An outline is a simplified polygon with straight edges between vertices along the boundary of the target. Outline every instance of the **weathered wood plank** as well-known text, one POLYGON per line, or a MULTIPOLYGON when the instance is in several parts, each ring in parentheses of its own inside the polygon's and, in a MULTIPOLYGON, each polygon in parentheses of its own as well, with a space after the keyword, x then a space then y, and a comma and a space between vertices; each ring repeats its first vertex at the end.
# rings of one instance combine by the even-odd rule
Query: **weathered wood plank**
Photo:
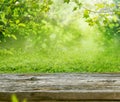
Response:
POLYGON ((1 74, 0 77, 0 102, 10 102, 10 98, 13 93, 15 93, 19 99, 24 100, 22 99, 27 98, 28 102, 50 102, 48 101, 55 102, 60 102, 58 101, 66 102, 64 101, 71 102, 75 102, 80 101, 84 102, 91 101, 91 102, 104 101, 106 102, 111 101, 120 102, 120 74, 35 74, 37 75, 31 74, 17 74, 11 75, 5 74, 1 74))

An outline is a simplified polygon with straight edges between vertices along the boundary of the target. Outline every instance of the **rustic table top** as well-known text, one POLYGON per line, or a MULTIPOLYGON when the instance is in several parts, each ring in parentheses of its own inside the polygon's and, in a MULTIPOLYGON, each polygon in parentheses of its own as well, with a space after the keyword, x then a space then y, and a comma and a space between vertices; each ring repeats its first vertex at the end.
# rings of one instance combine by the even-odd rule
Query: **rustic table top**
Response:
MULTIPOLYGON (((36 102, 38 102, 38 100, 61 100, 65 101, 70 100, 76 101, 85 100, 115 100, 120 102, 120 75, 119 73, 115 74, 89 74, 69 73, 65 73, 59 74, 61 73, 57 74, 0 74, 0 99, 4 100, 10 97, 11 94, 15 93, 18 97, 23 98, 28 98, 29 101, 27 102, 32 102, 36 100, 36 102)), ((2 101, 0 101, 0 102, 4 102, 2 101)))

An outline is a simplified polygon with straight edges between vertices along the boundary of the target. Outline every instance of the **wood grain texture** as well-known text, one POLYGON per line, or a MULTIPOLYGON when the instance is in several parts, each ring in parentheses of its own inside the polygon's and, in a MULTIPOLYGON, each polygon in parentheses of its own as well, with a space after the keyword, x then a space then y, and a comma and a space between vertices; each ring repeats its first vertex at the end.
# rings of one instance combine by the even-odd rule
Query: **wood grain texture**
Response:
POLYGON ((10 102, 10 98, 12 94, 16 94, 20 101, 24 99, 25 98, 27 98, 28 102, 72 102, 76 102, 80 101, 85 102, 97 102, 101 101, 106 102, 110 101, 113 102, 120 102, 120 74, 78 74, 80 73, 76 74, 64 73, 62 74, 1 74, 0 77, 0 102, 10 102))

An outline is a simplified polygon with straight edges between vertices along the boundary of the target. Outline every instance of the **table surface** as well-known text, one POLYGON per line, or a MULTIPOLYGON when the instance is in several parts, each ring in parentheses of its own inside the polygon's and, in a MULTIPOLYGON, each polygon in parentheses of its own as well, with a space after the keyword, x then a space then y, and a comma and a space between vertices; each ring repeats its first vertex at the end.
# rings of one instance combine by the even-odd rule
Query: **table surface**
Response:
MULTIPOLYGON (((120 100, 120 74, 118 73, 99 74, 81 73, 58 73, 54 74, 0 74, 0 100, 3 96, 7 98, 8 97, 12 94, 14 93, 20 97, 24 98, 29 98, 30 101, 28 102, 33 102, 30 100, 35 100, 37 97, 37 100, 64 100, 62 101, 69 100, 74 100, 72 101, 83 100, 120 100), (33 96, 35 97, 30 97, 33 96)), ((4 98, 1 99, 5 100, 4 98)))

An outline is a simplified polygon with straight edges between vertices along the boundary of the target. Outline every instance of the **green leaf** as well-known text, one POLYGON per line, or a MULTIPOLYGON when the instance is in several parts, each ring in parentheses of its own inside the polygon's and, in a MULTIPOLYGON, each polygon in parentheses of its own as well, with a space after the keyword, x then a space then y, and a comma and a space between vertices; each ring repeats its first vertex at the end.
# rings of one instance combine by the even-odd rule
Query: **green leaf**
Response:
POLYGON ((118 18, 115 14, 113 17, 113 21, 116 22, 118 21, 118 18))
POLYGON ((12 98, 12 102, 19 102, 16 96, 16 95, 13 94, 11 100, 12 98))
POLYGON ((77 7, 75 7, 74 6, 73 11, 75 11, 79 8, 77 7))
POLYGON ((64 0, 64 3, 69 3, 71 1, 69 0, 64 0))
POLYGON ((17 37, 16 36, 12 34, 11 36, 13 39, 17 40, 17 37))
POLYGON ((4 30, 3 29, 3 25, 0 25, 0 31, 4 30))
POLYGON ((80 3, 78 5, 80 9, 82 7, 82 3, 80 3))
POLYGON ((92 26, 96 23, 93 21, 94 20, 90 18, 85 21, 90 25, 88 26, 92 26))
POLYGON ((76 3, 79 8, 81 8, 82 4, 83 3, 79 2, 79 0, 75 0, 74 2, 76 3))
POLYGON ((105 6, 105 4, 103 3, 97 3, 99 4, 94 4, 96 5, 98 9, 104 8, 105 6))
POLYGON ((84 15, 83 13, 84 18, 88 18, 89 16, 89 12, 90 14, 89 10, 84 10, 84 15))
POLYGON ((23 23, 19 23, 18 26, 20 27, 24 27, 27 26, 23 23))
POLYGON ((115 24, 111 24, 113 23, 109 24, 109 26, 111 29, 114 28, 115 24))
POLYGON ((18 24, 20 21, 21 20, 16 20, 16 24, 18 24))
POLYGON ((7 24, 7 19, 5 17, 5 12, 0 15, 1 17, 2 22, 5 24, 7 24))

